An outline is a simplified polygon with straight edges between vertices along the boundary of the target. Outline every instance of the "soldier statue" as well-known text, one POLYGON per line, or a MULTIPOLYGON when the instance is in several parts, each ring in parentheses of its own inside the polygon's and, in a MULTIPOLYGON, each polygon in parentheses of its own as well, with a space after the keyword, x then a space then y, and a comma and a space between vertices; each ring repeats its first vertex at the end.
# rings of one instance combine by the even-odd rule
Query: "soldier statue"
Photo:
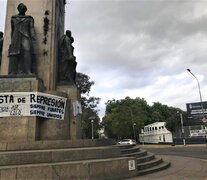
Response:
POLYGON ((11 43, 9 49, 9 55, 10 61, 9 74, 32 74, 32 56, 34 52, 33 51, 33 43, 35 39, 34 21, 33 17, 25 14, 27 10, 27 6, 22 3, 20 3, 17 8, 19 14, 11 17, 11 43))
POLYGON ((76 71, 76 67, 77 65, 76 58, 74 55, 74 48, 72 44, 74 42, 74 38, 71 35, 71 31, 69 30, 67 30, 65 35, 61 38, 59 48, 59 54, 58 73, 58 81, 59 83, 72 84, 77 84, 75 83, 76 71))

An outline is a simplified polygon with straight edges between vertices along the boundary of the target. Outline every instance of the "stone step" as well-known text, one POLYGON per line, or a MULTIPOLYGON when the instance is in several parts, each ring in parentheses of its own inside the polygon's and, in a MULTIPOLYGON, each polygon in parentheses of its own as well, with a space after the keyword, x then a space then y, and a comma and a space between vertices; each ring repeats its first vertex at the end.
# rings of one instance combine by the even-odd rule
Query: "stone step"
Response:
POLYGON ((113 139, 93 139, 95 140, 87 139, 81 139, 79 140, 54 140, 46 141, 48 140, 43 141, 39 141, 23 142, 25 141, 19 142, 0 142, 0 151, 8 151, 27 150, 33 150, 50 149, 69 148, 89 147, 106 146, 114 146, 115 142, 115 140, 113 139))
POLYGON ((154 159, 155 157, 155 155, 151 153, 148 152, 146 156, 141 157, 137 158, 137 163, 141 163, 149 161, 154 159))
POLYGON ((80 148, 60 149, 53 149, 37 150, 17 151, 10 151, 0 152, 0 166, 11 165, 29 164, 42 163, 60 162, 65 161, 76 161, 81 160, 100 159, 118 157, 120 157, 120 149, 116 147, 112 146, 106 146, 104 147, 100 147, 80 148))
POLYGON ((145 162, 137 164, 137 169, 140 170, 153 167, 154 166, 161 164, 163 162, 162 158, 158 157, 155 158, 155 159, 145 162))
POLYGON ((103 159, 91 160, 85 160, 69 162, 58 162, 34 164, 21 165, 1 166, 0 167, 1 180, 6 180, 11 179, 16 180, 21 179, 35 180, 39 179, 40 180, 63 179, 61 180, 72 179, 94 179, 104 180, 106 179, 117 180, 130 177, 133 177, 137 175, 137 170, 129 171, 128 162, 135 159, 132 157, 118 157, 116 158, 103 159))
POLYGON ((138 152, 140 151, 140 148, 138 146, 134 146, 132 147, 124 149, 121 149, 121 153, 124 154, 128 154, 138 152))
POLYGON ((119 147, 121 149, 127 149, 135 147, 137 145, 130 144, 124 145, 116 144, 115 146, 119 147))
POLYGON ((137 157, 141 157, 147 155, 147 151, 142 149, 140 149, 140 151, 132 153, 126 154, 122 154, 122 156, 129 157, 133 156, 137 157))
POLYGON ((150 168, 147 168, 142 170, 138 170, 138 174, 137 175, 139 176, 149 174, 155 172, 160 171, 169 167, 170 166, 170 162, 164 162, 164 160, 161 164, 154 166, 150 168))

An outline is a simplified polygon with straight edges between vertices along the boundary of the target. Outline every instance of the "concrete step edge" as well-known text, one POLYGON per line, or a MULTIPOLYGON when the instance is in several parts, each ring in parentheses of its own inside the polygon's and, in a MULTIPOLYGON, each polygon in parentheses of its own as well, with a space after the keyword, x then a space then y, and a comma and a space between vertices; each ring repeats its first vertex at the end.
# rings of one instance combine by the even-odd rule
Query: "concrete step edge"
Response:
POLYGON ((137 164, 137 169, 141 170, 144 169, 145 169, 156 166, 162 163, 163 162, 162 158, 157 157, 159 158, 156 157, 155 159, 145 162, 137 164))
POLYGON ((133 146, 135 147, 124 149, 122 149, 120 150, 122 154, 129 153, 137 152, 140 151, 140 148, 136 146, 133 146))
POLYGON ((145 150, 140 150, 140 151, 133 153, 125 154, 121 154, 121 156, 132 156, 139 157, 143 156, 147 154, 147 151, 145 150))
POLYGON ((86 160, 73 161, 67 162, 69 161, 56 162, 40 163, 23 164, 19 165, 10 165, 0 166, 0 170, 3 169, 15 168, 28 167, 32 167, 47 166, 63 165, 66 164, 77 164, 81 163, 83 164, 95 162, 106 162, 116 160, 121 160, 128 159, 128 157, 117 157, 115 158, 98 159, 86 160))
POLYGON ((170 166, 170 162, 163 161, 162 163, 156 166, 149 168, 144 169, 142 170, 138 170, 138 176, 144 175, 159 171, 163 170, 169 167, 170 166))
POLYGON ((147 161, 152 160, 156 157, 155 156, 153 153, 149 153, 149 151, 146 156, 138 157, 137 159, 137 163, 142 163, 147 161))
POLYGON ((0 166, 9 165, 18 165, 22 164, 39 163, 55 162, 68 161, 88 160, 95 159, 102 159, 111 158, 122 157, 119 148, 95 148, 88 150, 90 149, 80 149, 79 151, 72 149, 74 150, 68 149, 64 149, 52 151, 51 150, 43 151, 28 151, 10 152, 0 153, 0 166))

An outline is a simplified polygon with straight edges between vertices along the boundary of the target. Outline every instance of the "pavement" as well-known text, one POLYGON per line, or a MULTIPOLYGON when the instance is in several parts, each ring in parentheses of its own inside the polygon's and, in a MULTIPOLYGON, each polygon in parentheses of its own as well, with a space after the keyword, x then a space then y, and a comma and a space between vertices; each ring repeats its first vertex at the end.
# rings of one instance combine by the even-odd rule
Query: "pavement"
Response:
MULTIPOLYGON (((195 158, 187 157, 175 156, 161 155, 158 157, 162 157, 164 161, 167 161, 171 163, 171 165, 169 168, 165 169, 164 170, 149 174, 143 176, 139 176, 134 178, 130 178, 130 180, 150 180, 154 179, 161 180, 207 180, 207 160, 195 158)), ((157 147, 153 145, 153 146, 148 145, 148 147, 152 148, 152 147, 156 148, 157 147)), ((143 147, 141 148, 146 148, 147 150, 147 147, 143 147)), ((200 145, 202 146, 204 146, 205 145, 200 145)), ((194 145, 190 145, 193 146, 195 146, 194 145)), ((197 146, 199 146, 199 145, 195 145, 197 146)), ((178 146, 181 147, 183 146, 178 146)))
POLYGON ((154 145, 147 144, 141 145, 140 143, 139 147, 144 149, 151 148, 159 148, 174 147, 207 147, 207 144, 194 144, 180 145, 173 145, 175 146, 169 145, 160 145, 152 144, 154 145))

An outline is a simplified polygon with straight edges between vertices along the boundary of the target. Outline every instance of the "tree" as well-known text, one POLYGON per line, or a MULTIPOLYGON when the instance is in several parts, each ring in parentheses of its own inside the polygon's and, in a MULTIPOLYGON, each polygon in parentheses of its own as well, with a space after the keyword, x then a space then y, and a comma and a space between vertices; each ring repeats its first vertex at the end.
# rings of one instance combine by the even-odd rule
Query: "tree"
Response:
POLYGON ((144 122, 149 118, 149 106, 145 100, 140 98, 132 99, 128 97, 124 98, 126 99, 118 100, 109 100, 106 104, 106 114, 104 118, 103 119, 103 126, 104 124, 106 134, 110 137, 119 139, 122 138, 133 138, 133 127, 136 132, 135 133, 137 136, 138 134, 143 126, 144 126, 144 122))
POLYGON ((162 105, 161 103, 157 102, 155 103, 153 103, 152 110, 152 118, 153 122, 160 122, 158 121, 166 122, 166 128, 173 134, 174 134, 176 130, 181 128, 181 124, 180 113, 182 113, 183 118, 183 122, 185 126, 187 123, 187 121, 186 112, 185 112, 178 108, 174 107, 170 107, 166 105, 162 105))
POLYGON ((81 94, 82 115, 81 120, 82 118, 82 128, 83 138, 91 138, 92 134, 91 127, 91 119, 89 118, 93 117, 94 133, 94 137, 97 138, 98 136, 98 131, 100 127, 100 119, 98 115, 98 111, 97 107, 100 101, 100 98, 91 96, 89 96, 90 91, 92 86, 95 84, 94 81, 91 81, 89 76, 86 75, 82 73, 77 73, 76 80, 77 87, 79 90, 81 94))
POLYGON ((183 114, 183 118, 184 126, 187 122, 186 113, 178 108, 172 107, 167 106, 157 102, 150 106, 147 103, 143 98, 138 98, 132 99, 128 97, 124 99, 118 100, 112 99, 114 100, 109 100, 106 104, 106 109, 105 116, 103 119, 103 126, 105 127, 105 131, 109 137, 114 138, 133 138, 133 124, 136 123, 136 134, 140 133, 141 129, 146 125, 156 122, 165 122, 168 129, 173 133, 177 129, 181 127, 180 119, 178 111, 183 114))

